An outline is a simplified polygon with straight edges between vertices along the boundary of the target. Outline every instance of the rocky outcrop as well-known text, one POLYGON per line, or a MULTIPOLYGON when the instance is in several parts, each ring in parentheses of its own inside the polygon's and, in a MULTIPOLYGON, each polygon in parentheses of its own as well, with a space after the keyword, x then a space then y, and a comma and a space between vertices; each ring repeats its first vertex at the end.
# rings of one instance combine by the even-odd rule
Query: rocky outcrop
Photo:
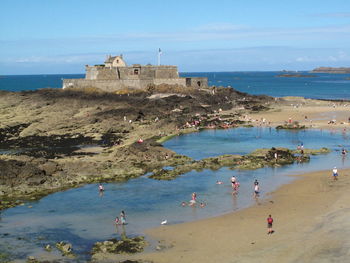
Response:
POLYGON ((278 166, 290 164, 297 162, 301 163, 310 161, 310 155, 323 154, 328 153, 329 149, 325 148, 317 149, 304 149, 302 154, 298 150, 293 151, 286 148, 273 148, 269 149, 258 149, 247 155, 242 156, 238 155, 229 155, 229 154, 216 157, 207 158, 197 161, 189 159, 184 158, 185 163, 181 163, 177 165, 153 171, 153 173, 148 177, 159 180, 171 180, 182 174, 195 170, 200 171, 204 169, 218 170, 223 167, 229 167, 232 169, 240 169, 249 170, 258 169, 267 166, 278 166))
POLYGON ((276 129, 280 129, 297 130, 306 129, 306 126, 305 125, 301 125, 297 122, 292 122, 294 123, 284 123, 286 124, 276 126, 276 129))
POLYGON ((64 242, 65 241, 61 241, 61 242, 56 243, 56 247, 60 252, 61 250, 62 255, 67 256, 72 258, 76 257, 75 256, 73 252, 72 244, 64 242))
MULTIPOLYGON (((231 88, 216 88, 214 94, 208 90, 178 90, 169 96, 152 96, 161 90, 146 90, 135 93, 123 94, 73 90, 48 89, 26 92, 12 92, 0 91, 0 183, 1 209, 20 204, 24 200, 33 200, 56 191, 79 186, 85 183, 117 181, 122 181, 155 171, 159 171, 166 166, 178 166, 177 173, 186 172, 185 166, 179 166, 191 162, 187 157, 180 156, 156 143, 157 139, 203 128, 209 125, 218 128, 232 127, 239 124, 237 112, 220 118, 219 109, 244 108, 254 110, 265 109, 274 98, 266 96, 254 96, 239 92, 231 88), (141 136, 143 143, 136 143, 141 136), (194 127, 187 128, 187 123, 194 127)), ((198 164, 199 168, 204 164, 198 164)))
POLYGON ((91 254, 94 255, 100 253, 126 254, 133 254, 142 252, 144 249, 148 244, 142 236, 137 236, 139 237, 129 238, 125 238, 121 240, 115 239, 110 239, 106 241, 100 242, 95 243, 92 249, 91 254))
POLYGON ((314 69, 310 72, 315 73, 323 73, 340 74, 349 74, 350 72, 350 67, 319 67, 314 69))
POLYGON ((295 78, 309 78, 316 77, 315 75, 299 74, 279 74, 281 75, 276 75, 276 77, 280 77, 295 78))

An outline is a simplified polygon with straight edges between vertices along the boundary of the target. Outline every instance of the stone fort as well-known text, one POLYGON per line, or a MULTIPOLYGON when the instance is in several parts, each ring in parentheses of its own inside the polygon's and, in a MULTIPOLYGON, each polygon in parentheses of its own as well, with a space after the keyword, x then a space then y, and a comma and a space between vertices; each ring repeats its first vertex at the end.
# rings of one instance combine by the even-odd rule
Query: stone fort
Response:
POLYGON ((183 87, 205 88, 209 87, 207 78, 201 77, 179 77, 177 66, 173 66, 159 65, 161 66, 135 64, 129 67, 125 62, 122 55, 118 56, 111 56, 109 55, 103 65, 96 65, 92 66, 86 65, 86 72, 85 79, 63 79, 63 88, 98 88, 106 91, 111 92, 126 88, 144 89, 150 86, 163 84, 185 86, 183 87))

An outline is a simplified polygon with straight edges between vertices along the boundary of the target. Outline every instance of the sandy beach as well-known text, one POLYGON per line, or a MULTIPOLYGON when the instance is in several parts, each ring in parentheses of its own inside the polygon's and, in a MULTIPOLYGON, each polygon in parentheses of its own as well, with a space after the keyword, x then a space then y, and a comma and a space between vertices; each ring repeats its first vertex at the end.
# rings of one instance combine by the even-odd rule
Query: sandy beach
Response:
POLYGON ((332 180, 331 171, 322 171, 296 176, 297 180, 290 184, 283 186, 263 200, 259 200, 255 206, 237 212, 214 218, 176 225, 169 225, 150 230, 146 233, 157 240, 163 240, 170 248, 157 252, 140 255, 135 255, 135 259, 144 259, 156 262, 347 262, 350 244, 348 237, 350 230, 350 223, 348 219, 350 212, 348 205, 350 196, 347 190, 350 183, 350 170, 341 170, 338 182, 332 180), (268 236, 266 219, 270 213, 274 219, 273 228, 276 232, 268 236))
MULTIPOLYGON (((257 201, 256 205, 240 211, 217 217, 183 224, 163 226, 155 229, 148 230, 147 234, 156 240, 162 241, 168 248, 160 251, 135 255, 132 259, 140 259, 155 262, 347 262, 350 251, 350 242, 348 238, 350 231, 350 223, 348 219, 350 212, 348 206, 350 195, 347 190, 350 183, 350 170, 339 170, 339 180, 333 181, 331 170, 315 172, 301 175, 291 175, 297 179, 289 184, 281 187, 274 192, 268 194, 267 198, 257 201), (270 213, 274 219, 273 228, 275 232, 271 235, 267 235, 267 224, 266 219, 270 213)), ((284 122, 289 118, 314 128, 337 129, 345 129, 349 127, 347 120, 349 113, 349 106, 345 103, 339 103, 335 106, 329 102, 317 101, 309 101, 301 106, 282 106, 272 111, 249 115, 249 117, 258 121, 264 118, 274 126, 284 122), (336 124, 327 124, 331 118, 338 119, 336 124), (304 116, 308 116, 307 121, 304 116)))

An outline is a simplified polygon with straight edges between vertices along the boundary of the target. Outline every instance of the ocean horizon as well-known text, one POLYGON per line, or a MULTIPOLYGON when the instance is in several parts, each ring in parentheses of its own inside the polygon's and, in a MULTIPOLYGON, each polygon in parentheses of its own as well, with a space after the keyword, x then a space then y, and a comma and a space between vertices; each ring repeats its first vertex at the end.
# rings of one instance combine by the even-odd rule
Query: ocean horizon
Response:
MULTIPOLYGON (((275 97, 296 96, 314 99, 345 100, 350 100, 350 74, 311 73, 308 71, 232 71, 228 72, 184 72, 180 73, 180 77, 207 77, 209 86, 218 86, 231 87, 241 92, 245 92, 254 95, 267 95, 275 97), (307 75, 311 75, 314 77, 280 77, 277 75, 295 73, 307 75)), ((86 74, 39 74, 37 75, 4 75, 0 76, 0 90, 13 91, 17 92, 22 91, 36 90, 46 88, 62 88, 62 79, 69 78, 84 78, 86 74)))

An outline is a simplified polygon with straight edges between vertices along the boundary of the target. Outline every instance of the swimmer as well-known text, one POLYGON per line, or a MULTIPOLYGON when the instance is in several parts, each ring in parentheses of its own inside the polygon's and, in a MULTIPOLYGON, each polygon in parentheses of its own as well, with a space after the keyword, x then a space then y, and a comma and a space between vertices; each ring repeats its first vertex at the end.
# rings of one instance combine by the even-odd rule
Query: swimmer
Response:
POLYGON ((224 183, 221 181, 216 181, 216 184, 220 184, 219 185, 224 183))
POLYGON ((105 190, 102 184, 100 183, 98 187, 99 191, 99 192, 103 192, 105 190))
POLYGON ((207 205, 205 203, 201 202, 200 205, 201 208, 203 208, 207 205))
POLYGON ((183 207, 187 206, 187 203, 186 202, 182 202, 181 205, 183 207))
POLYGON ((342 154, 344 157, 347 153, 347 152, 344 147, 342 150, 342 154))
POLYGON ((118 225, 122 224, 121 223, 118 216, 117 218, 116 216, 115 220, 115 224, 118 225))

